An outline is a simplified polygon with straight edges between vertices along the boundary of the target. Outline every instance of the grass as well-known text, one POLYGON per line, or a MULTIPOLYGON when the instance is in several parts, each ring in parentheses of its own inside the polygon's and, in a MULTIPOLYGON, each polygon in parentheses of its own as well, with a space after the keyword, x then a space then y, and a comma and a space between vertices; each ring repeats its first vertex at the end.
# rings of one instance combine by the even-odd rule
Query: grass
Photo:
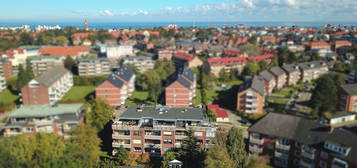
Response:
POLYGON ((85 102, 85 101, 90 95, 90 94, 94 93, 95 89, 95 86, 74 86, 67 92, 60 102, 63 103, 74 103, 85 102))
POLYGON ((2 92, 0 92, 0 103, 5 104, 10 104, 14 102, 18 99, 19 99, 20 96, 12 94, 10 91, 11 90, 6 89, 2 92))
POLYGON ((227 86, 232 86, 239 85, 243 82, 240 80, 231 80, 233 81, 225 82, 220 83, 223 84, 227 86))
POLYGON ((148 99, 148 92, 146 91, 135 91, 132 96, 127 99, 126 104, 127 105, 131 106, 132 105, 139 105, 144 104, 151 105, 155 104, 155 103, 149 100, 148 99))

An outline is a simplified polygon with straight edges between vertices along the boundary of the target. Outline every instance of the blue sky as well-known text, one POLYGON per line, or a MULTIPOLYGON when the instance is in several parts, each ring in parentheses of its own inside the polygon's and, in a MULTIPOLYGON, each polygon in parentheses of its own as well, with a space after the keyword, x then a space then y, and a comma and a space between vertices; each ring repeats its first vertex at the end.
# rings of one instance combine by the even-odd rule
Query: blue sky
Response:
POLYGON ((0 10, 0 22, 33 21, 31 22, 44 21, 81 21, 86 18, 91 21, 101 22, 130 21, 134 22, 147 21, 225 21, 317 21, 324 22, 328 21, 357 22, 357 0, 150 0, 59 0, 55 1, 51 0, 13 0, 1 2, 2 10, 0 10))

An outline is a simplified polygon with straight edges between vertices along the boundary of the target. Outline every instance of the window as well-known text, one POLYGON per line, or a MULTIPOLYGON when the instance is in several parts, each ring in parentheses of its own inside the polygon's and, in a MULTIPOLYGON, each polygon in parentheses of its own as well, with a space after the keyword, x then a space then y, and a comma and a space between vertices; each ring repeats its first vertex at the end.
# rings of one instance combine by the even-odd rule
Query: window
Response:
POLYGON ((140 136, 140 131, 135 131, 132 133, 136 136, 140 136))
POLYGON ((203 136, 203 133, 201 132, 195 132, 194 135, 197 136, 203 136))
POLYGON ((163 135, 172 135, 172 132, 163 132, 163 135))
POLYGON ((31 127, 26 127, 24 130, 24 132, 33 132, 33 128, 31 127))
POLYGON ((133 140, 133 144, 141 144, 141 140, 133 140))
POLYGON ((172 140, 170 139, 164 139, 164 144, 172 144, 172 140))

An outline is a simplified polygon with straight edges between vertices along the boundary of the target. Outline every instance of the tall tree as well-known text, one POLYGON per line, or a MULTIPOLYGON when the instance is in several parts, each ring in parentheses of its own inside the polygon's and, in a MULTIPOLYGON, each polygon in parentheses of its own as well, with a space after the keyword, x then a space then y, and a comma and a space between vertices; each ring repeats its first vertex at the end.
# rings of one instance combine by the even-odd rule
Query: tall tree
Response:
POLYGON ((31 61, 28 59, 26 61, 26 81, 28 81, 28 82, 32 80, 34 77, 33 69, 31 61))
POLYGON ((206 168, 228 168, 233 167, 233 160, 231 160, 229 155, 228 154, 226 146, 219 145, 215 145, 208 150, 206 158, 204 162, 206 168))
POLYGON ((138 156, 134 153, 133 152, 129 152, 128 154, 128 158, 124 161, 124 165, 129 166, 136 166, 138 165, 137 160, 138 160, 138 156))
POLYGON ((60 36, 56 37, 55 41, 56 39, 56 44, 62 46, 67 45, 68 44, 68 40, 67 37, 63 36, 60 36))
POLYGON ((227 147, 228 153, 230 157, 233 161, 234 162, 233 167, 234 168, 242 168, 246 166, 248 161, 248 156, 245 150, 245 146, 243 134, 242 130, 236 127, 232 127, 228 133, 227 140, 227 147))
POLYGON ((33 36, 32 38, 30 34, 26 33, 21 33, 20 36, 20 40, 23 45, 32 45, 34 44, 34 40, 33 36))
POLYGON ((311 100, 311 104, 312 108, 318 112, 317 115, 321 117, 322 116, 324 112, 333 112, 336 110, 337 102, 337 91, 334 80, 333 79, 330 75, 325 75, 323 76, 317 80, 315 89, 313 90, 311 100))
POLYGON ((121 145, 114 157, 114 159, 116 163, 116 165, 120 166, 124 164, 124 161, 128 159, 128 151, 122 146, 121 145))
POLYGON ((258 73, 260 69, 259 65, 256 64, 252 62, 248 62, 243 69, 242 74, 242 76, 250 76, 258 73))
POLYGON ((114 108, 108 104, 103 100, 99 99, 94 99, 96 100, 92 100, 85 104, 86 116, 87 119, 90 124, 94 127, 98 129, 98 131, 102 130, 109 121, 113 118, 114 114, 114 108))
POLYGON ((67 56, 64 61, 64 64, 65 68, 72 72, 74 75, 75 73, 76 62, 71 56, 67 56))
POLYGON ((28 82, 27 79, 27 74, 22 65, 21 63, 18 68, 18 76, 17 80, 18 78, 17 85, 17 90, 21 91, 21 88, 28 82))
POLYGON ((166 152, 164 156, 163 157, 162 161, 161 162, 161 168, 168 168, 168 166, 169 162, 177 158, 176 157, 176 156, 174 152, 166 152))
POLYGON ((184 167, 189 168, 198 168, 203 167, 203 162, 204 154, 201 149, 198 145, 198 141, 196 137, 195 138, 194 133, 191 129, 188 134, 187 138, 184 139, 182 143, 182 148, 180 152, 179 153, 179 159, 183 161, 184 165, 184 167))

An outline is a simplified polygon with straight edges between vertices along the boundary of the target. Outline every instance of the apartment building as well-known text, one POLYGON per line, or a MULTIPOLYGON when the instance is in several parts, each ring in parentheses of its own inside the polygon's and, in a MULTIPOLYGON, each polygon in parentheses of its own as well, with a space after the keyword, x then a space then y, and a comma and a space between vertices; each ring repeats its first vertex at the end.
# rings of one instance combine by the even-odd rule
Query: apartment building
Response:
POLYGON ((171 60, 173 55, 175 52, 174 50, 164 49, 160 49, 162 50, 158 50, 158 59, 162 59, 171 60))
POLYGON ((211 140, 215 135, 216 128, 212 126, 201 108, 181 108, 162 106, 129 106, 124 112, 113 121, 112 126, 113 133, 112 138, 113 154, 115 154, 118 148, 121 146, 136 154, 140 155, 144 153, 159 157, 170 151, 176 151, 181 148, 183 139, 187 137, 189 131, 192 130, 194 135, 198 140, 198 144, 202 147, 207 147, 212 144, 211 140))
POLYGON ((78 68, 78 72, 80 76, 84 76, 99 75, 104 75, 111 74, 111 63, 109 59, 102 58, 98 58, 96 59, 82 59, 79 61, 78 68))
POLYGON ((278 67, 274 67, 270 69, 271 74, 273 75, 276 81, 276 85, 275 87, 279 89, 282 88, 283 88, 287 81, 287 76, 285 71, 281 68, 277 66, 278 67))
POLYGON ((34 57, 29 57, 28 59, 30 60, 32 67, 34 75, 34 76, 38 76, 46 72, 55 67, 62 66, 64 66, 64 57, 60 57, 42 56, 36 56, 34 57))
POLYGON ((276 87, 276 80, 273 74, 266 70, 265 70, 261 72, 260 72, 259 76, 261 76, 264 81, 265 93, 268 95, 270 95, 275 87, 276 87))
POLYGON ((131 96, 135 89, 135 76, 134 72, 124 65, 123 65, 106 80, 96 88, 96 97, 105 100, 109 104, 116 107, 123 105, 128 97, 131 96))
POLYGON ((184 65, 185 65, 190 68, 195 67, 197 67, 203 65, 203 62, 196 56, 183 52, 177 52, 173 55, 172 59, 177 62, 182 63, 184 65))
POLYGON ((357 135, 353 133, 338 128, 334 128, 328 125, 323 125, 316 121, 311 120, 291 115, 274 113, 268 113, 264 118, 260 120, 248 129, 249 135, 249 154, 269 155, 271 159, 274 167, 292 167, 313 168, 317 167, 322 168, 353 168, 357 167, 357 135))
POLYGON ((304 82, 309 82, 316 79, 325 74, 328 73, 328 65, 323 61, 314 61, 310 62, 302 63, 298 64, 298 65, 300 69, 301 73, 301 80, 304 82))
POLYGON ((73 76, 70 71, 66 70, 63 66, 57 66, 30 81, 30 82, 23 87, 21 91, 23 104, 26 105, 34 105, 53 104, 60 100, 64 96, 66 92, 68 92, 73 85, 73 76))
POLYGON ((55 104, 53 105, 39 105, 23 106, 17 109, 9 114, 9 121, 6 125, 4 129, 4 136, 12 136, 24 134, 34 134, 39 132, 50 133, 56 134, 64 138, 68 138, 71 128, 75 127, 80 124, 84 122, 84 114, 81 104, 55 104))
POLYGON ((139 71, 140 72, 142 73, 154 68, 155 64, 155 60, 150 56, 135 56, 133 57, 124 57, 122 60, 122 64, 131 64, 135 66, 139 71))
POLYGON ((3 57, 0 56, 0 74, 2 74, 5 79, 6 79, 10 78, 13 74, 13 69, 11 61, 7 58, 3 57))
POLYGON ((237 95, 237 105, 236 109, 241 112, 248 114, 256 114, 263 113, 263 109, 265 100, 265 92, 264 83, 263 79, 259 76, 254 76, 253 79, 248 80, 239 86, 239 89, 237 95))
POLYGON ((26 51, 26 49, 20 48, 11 48, 4 52, 0 53, 0 57, 4 57, 8 58, 11 62, 13 66, 17 66, 21 64, 25 64, 27 59, 28 55, 26 51))
POLYGON ((346 85, 341 85, 338 90, 339 102, 339 110, 341 110, 351 112, 357 112, 357 84, 344 84, 346 85))
POLYGON ((105 54, 106 58, 111 59, 121 59, 122 57, 129 56, 134 56, 134 50, 132 45, 101 45, 100 47, 99 45, 100 52, 105 54))
POLYGON ((208 59, 208 64, 210 65, 211 71, 215 76, 219 76, 220 71, 223 69, 228 70, 233 69, 237 69, 240 71, 242 71, 243 67, 246 65, 247 61, 248 60, 244 57, 224 57, 220 58, 212 58, 208 59))
POLYGON ((165 103, 167 106, 180 107, 187 107, 192 105, 192 101, 195 96, 196 88, 196 78, 194 72, 190 69, 186 67, 184 67, 179 69, 175 75, 170 79, 169 80, 167 87, 165 89, 165 103))
POLYGON ((287 85, 294 85, 298 83, 301 79, 301 73, 298 65, 294 64, 286 64, 282 66, 282 69, 286 72, 287 76, 287 85))

